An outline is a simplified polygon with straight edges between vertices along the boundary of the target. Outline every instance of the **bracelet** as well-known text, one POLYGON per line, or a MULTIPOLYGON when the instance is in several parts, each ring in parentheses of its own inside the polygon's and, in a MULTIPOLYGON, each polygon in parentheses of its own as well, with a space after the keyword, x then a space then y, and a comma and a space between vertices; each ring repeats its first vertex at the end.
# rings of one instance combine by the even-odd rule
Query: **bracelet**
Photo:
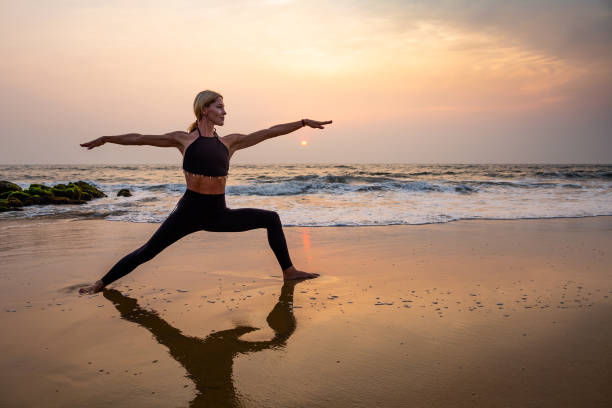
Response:
POLYGON ((304 119, 301 120, 302 126, 303 128, 305 125, 304 119))

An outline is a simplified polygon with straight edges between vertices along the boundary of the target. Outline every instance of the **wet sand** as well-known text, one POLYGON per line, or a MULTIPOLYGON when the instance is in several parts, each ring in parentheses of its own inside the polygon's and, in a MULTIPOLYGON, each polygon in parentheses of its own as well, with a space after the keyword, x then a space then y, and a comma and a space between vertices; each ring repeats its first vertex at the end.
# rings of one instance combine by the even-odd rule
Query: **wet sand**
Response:
POLYGON ((612 216, 578 219, 502 221, 465 221, 439 225, 329 228, 285 228, 295 266, 323 275, 318 279, 285 285, 263 230, 238 233, 197 232, 181 240, 101 294, 79 297, 77 288, 102 276, 119 258, 143 244, 159 225, 87 220, 22 220, 0 222, 0 317, 4 335, 0 336, 0 407, 134 407, 227 407, 603 407, 612 405, 612 216))

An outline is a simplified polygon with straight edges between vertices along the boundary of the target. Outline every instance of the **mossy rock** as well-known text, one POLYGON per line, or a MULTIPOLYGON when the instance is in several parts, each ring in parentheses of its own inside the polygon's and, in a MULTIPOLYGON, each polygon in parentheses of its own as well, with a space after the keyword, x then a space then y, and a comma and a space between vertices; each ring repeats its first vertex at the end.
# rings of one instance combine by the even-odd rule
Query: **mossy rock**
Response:
POLYGON ((23 204, 19 199, 15 198, 10 198, 8 199, 0 199, 0 212, 17 210, 21 210, 21 208, 23 204))
POLYGON ((91 199, 95 198, 106 197, 104 193, 93 185, 83 181, 79 181, 77 182, 71 182, 67 184, 58 184, 52 187, 51 191, 54 195, 59 196, 68 197, 74 199, 83 199, 83 193, 87 192, 86 199, 91 199))
POLYGON ((58 189, 54 187, 53 187, 51 191, 52 195, 58 197, 62 196, 61 197, 67 196, 70 194, 68 193, 64 193, 65 189, 58 189))
POLYGON ((48 191, 50 192, 52 188, 43 184, 30 184, 29 189, 36 188, 43 190, 48 191))
POLYGON ((48 188, 45 189, 32 184, 28 189, 23 191, 31 195, 38 195, 42 197, 49 197, 53 195, 51 187, 43 186, 48 188))
POLYGON ((30 188, 33 187, 37 187, 44 190, 51 190, 51 187, 47 186, 43 184, 30 184, 30 188))
POLYGON ((84 181, 79 181, 70 184, 73 184, 79 187, 83 192, 87 192, 88 193, 94 198, 106 197, 106 194, 105 194, 100 190, 93 185, 88 183, 84 181))
POLYGON ((10 192, 15 191, 20 191, 23 189, 18 185, 9 181, 4 180, 0 180, 0 193, 10 192))
POLYGON ((72 197, 70 198, 76 199, 80 199, 81 195, 83 191, 79 186, 72 182, 67 185, 68 188, 65 190, 72 190, 72 197))
POLYGON ((70 204, 71 199, 67 197, 59 196, 54 196, 49 199, 49 203, 52 204, 70 204))
POLYGON ((17 199, 19 198, 9 197, 7 201, 9 207, 20 207, 24 206, 24 204, 21 200, 17 199))
POLYGON ((32 200, 31 195, 23 191, 12 191, 8 196, 9 202, 11 199, 15 199, 19 201, 24 205, 29 205, 34 204, 32 200))
POLYGON ((132 196, 131 192, 127 189, 122 189, 118 191, 117 196, 128 197, 132 196))
POLYGON ((31 199, 34 205, 35 204, 44 204, 46 200, 44 199, 46 198, 39 196, 41 195, 33 194, 35 195, 31 195, 31 199))
POLYGON ((60 196, 55 196, 50 199, 50 203, 53 204, 83 204, 87 202, 84 200, 76 199, 72 199, 68 197, 60 196))
POLYGON ((71 186, 64 189, 59 189, 55 188, 55 187, 51 190, 54 196, 59 197, 67 197, 76 200, 80 199, 81 194, 81 190, 77 187, 75 186, 71 186))
POLYGON ((25 190, 13 183, 6 181, 1 181, 0 186, 6 190, 0 193, 0 207, 12 209, 21 209, 19 207, 37 204, 83 204, 92 199, 106 196, 103 192, 92 185, 84 181, 72 182, 65 184, 58 184, 52 187, 41 184, 31 184, 29 188, 25 190))

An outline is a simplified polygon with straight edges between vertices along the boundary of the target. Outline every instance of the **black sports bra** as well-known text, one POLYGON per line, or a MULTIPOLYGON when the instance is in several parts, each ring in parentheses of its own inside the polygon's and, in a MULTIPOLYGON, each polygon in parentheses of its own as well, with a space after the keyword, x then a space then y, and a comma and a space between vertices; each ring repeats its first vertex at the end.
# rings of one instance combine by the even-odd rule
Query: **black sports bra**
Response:
POLYGON ((215 131, 215 137, 203 137, 200 132, 199 128, 197 128, 199 136, 196 140, 189 145, 184 153, 182 169, 190 173, 214 177, 225 176, 228 174, 229 164, 229 151, 225 145, 220 141, 215 131))

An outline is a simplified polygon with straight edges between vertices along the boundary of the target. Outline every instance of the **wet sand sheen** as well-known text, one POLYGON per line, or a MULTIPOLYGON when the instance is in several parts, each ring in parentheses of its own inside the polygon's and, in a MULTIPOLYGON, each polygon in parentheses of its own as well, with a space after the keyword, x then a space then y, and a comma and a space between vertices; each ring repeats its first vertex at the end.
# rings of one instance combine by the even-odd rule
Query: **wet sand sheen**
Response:
POLYGON ((100 295, 79 297, 76 293, 79 285, 99 277, 123 255, 141 245, 158 225, 100 221, 32 220, 0 222, 0 236, 3 327, 10 328, 2 338, 0 406, 109 406, 239 406, 252 407, 489 406, 604 406, 612 401, 608 378, 612 378, 612 275, 611 271, 612 216, 580 219, 459 222, 441 225, 337 228, 286 228, 286 234, 295 265, 324 274, 323 278, 284 286, 263 230, 240 233, 197 233, 183 239, 100 295))

